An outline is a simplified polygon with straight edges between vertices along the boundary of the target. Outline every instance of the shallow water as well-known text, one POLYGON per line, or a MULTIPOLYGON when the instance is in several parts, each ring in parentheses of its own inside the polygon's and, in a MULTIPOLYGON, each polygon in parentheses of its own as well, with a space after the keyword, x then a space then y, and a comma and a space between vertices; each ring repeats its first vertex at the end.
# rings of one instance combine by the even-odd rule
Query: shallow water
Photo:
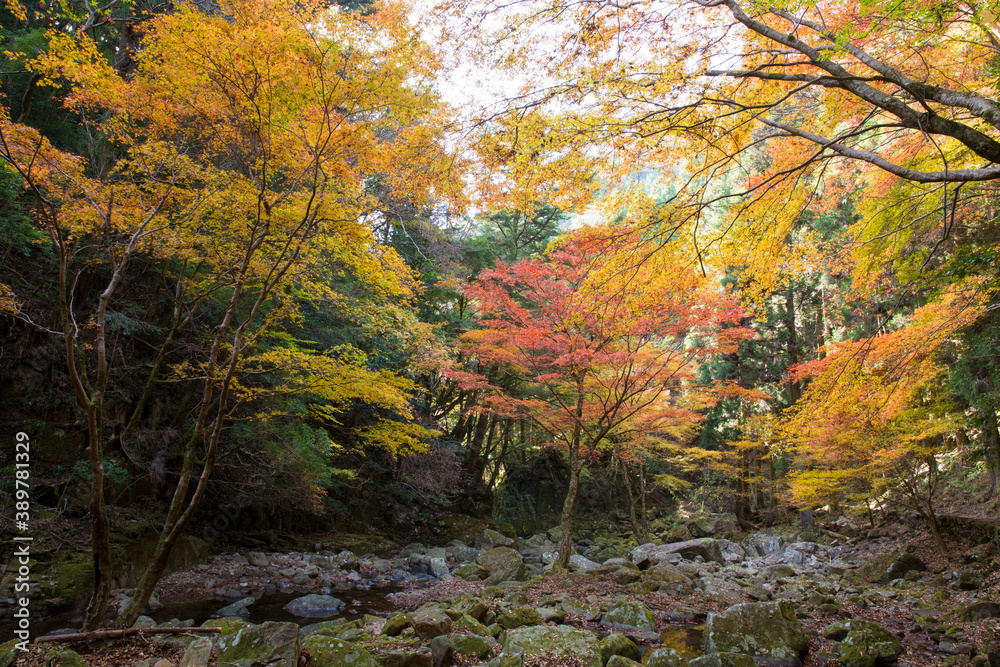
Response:
MULTIPOLYGON (((334 596, 346 603, 345 607, 327 616, 305 618, 293 615, 282 609, 287 603, 308 593, 285 591, 265 594, 248 608, 250 614, 247 620, 253 623, 261 623, 267 621, 292 622, 302 625, 343 617, 350 619, 366 614, 392 611, 394 607, 386 598, 389 594, 399 591, 400 587, 386 586, 367 590, 355 589, 333 592, 334 596)), ((230 603, 211 598, 206 599, 171 602, 149 615, 160 624, 175 619, 180 621, 194 620, 196 626, 214 617, 217 611, 230 603)), ((31 624, 31 636, 36 637, 58 630, 81 630, 85 600, 78 607, 43 618, 35 619, 31 624)), ((0 621, 0 644, 13 636, 14 626, 8 621, 0 621)))

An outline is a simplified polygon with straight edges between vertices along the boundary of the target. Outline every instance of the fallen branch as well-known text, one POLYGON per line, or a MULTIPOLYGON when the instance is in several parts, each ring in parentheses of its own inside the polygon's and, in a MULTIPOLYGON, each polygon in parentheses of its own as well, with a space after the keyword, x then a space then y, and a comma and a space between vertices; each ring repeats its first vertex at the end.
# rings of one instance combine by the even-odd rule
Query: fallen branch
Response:
POLYGON ((33 643, 38 644, 42 643, 84 641, 113 638, 119 638, 143 634, 172 634, 195 633, 219 633, 223 629, 211 627, 158 627, 154 628, 132 628, 112 630, 102 630, 89 632, 36 637, 33 643))

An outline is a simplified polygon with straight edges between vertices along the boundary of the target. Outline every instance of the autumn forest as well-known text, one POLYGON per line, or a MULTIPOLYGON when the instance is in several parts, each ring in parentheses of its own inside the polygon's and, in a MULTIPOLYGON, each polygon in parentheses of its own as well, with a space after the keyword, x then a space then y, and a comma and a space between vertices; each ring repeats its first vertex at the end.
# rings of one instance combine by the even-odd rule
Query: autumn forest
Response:
POLYGON ((948 488, 997 508, 1000 480, 1000 76, 1000 8, 981 0, 771 0, 443 0, 440 4, 388 0, 4 0, 0 20, 0 409, 4 540, 15 535, 15 432, 31 439, 31 516, 54 553, 87 553, 85 630, 106 619, 126 544, 141 537, 149 546, 119 617, 126 628, 140 619, 181 542, 224 510, 233 514, 230 541, 265 545, 320 532, 379 533, 403 544, 442 530, 445 513, 482 518, 524 535, 558 526, 554 568, 568 568, 581 528, 611 523, 643 545, 676 523, 680 505, 731 517, 736 530, 748 531, 824 512, 870 522, 911 514, 945 552, 940 500, 948 488))

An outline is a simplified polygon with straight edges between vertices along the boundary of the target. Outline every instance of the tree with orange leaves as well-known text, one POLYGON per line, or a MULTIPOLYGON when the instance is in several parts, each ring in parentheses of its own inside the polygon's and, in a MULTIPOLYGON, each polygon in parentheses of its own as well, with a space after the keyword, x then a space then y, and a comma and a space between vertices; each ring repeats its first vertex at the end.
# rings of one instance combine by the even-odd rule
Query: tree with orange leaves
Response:
POLYGON ((606 447, 674 431, 700 420, 695 410, 711 398, 691 382, 700 359, 730 350, 750 333, 737 325, 744 314, 734 301, 667 248, 639 268, 622 273, 618 269, 635 249, 624 236, 606 241, 606 231, 587 229, 563 237, 545 258, 525 260, 511 266, 500 263, 466 290, 478 308, 480 327, 465 335, 464 350, 483 367, 498 367, 521 378, 527 387, 523 394, 506 393, 478 374, 454 372, 453 377, 464 385, 488 392, 482 409, 529 418, 550 438, 550 443, 566 452, 571 477, 562 510, 563 537, 556 565, 566 568, 572 551, 572 514, 581 472, 606 447))

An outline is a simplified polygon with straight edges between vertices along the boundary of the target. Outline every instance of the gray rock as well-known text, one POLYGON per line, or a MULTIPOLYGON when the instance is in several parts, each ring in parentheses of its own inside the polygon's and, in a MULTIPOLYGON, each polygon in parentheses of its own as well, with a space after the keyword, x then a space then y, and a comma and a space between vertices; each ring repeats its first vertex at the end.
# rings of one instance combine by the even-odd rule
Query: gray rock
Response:
POLYGON ((339 599, 328 595, 311 594, 293 600, 284 606, 283 609, 296 616, 307 618, 318 618, 332 615, 345 607, 345 603, 339 599))
POLYGON ((570 556, 569 563, 569 570, 576 572, 589 572, 599 567, 599 564, 579 554, 574 554, 570 556))
POLYGON ((431 557, 429 563, 430 573, 435 577, 444 581, 451 580, 452 577, 445 560, 443 557, 431 557))
POLYGON ((649 565, 669 561, 669 556, 676 554, 686 559, 692 560, 700 555, 705 561, 712 561, 725 565, 725 560, 718 540, 711 538, 697 539, 657 546, 649 544, 638 547, 629 553, 629 559, 643 570, 643 563, 649 565))
POLYGON ((213 642, 208 637, 202 637, 195 640, 185 651, 180 663, 180 667, 207 667, 211 659, 211 655, 213 646, 213 642))
POLYGON ((250 552, 248 556, 248 563, 257 567, 266 567, 270 564, 270 560, 265 553, 258 552, 250 552))
POLYGON ((785 548, 785 539, 772 530, 765 530, 753 534, 749 536, 743 541, 743 545, 749 555, 766 557, 778 554, 783 552, 785 548))
POLYGON ((249 616, 249 611, 248 607, 255 602, 255 597, 249 596, 222 608, 215 613, 215 617, 238 617, 245 618, 249 616))
POLYGON ((498 547, 503 547, 512 548, 516 547, 516 541, 512 538, 506 536, 494 530, 486 529, 477 539, 475 543, 475 548, 485 551, 498 547))
POLYGON ((447 634, 451 632, 453 623, 450 617, 441 610, 429 609, 414 611, 411 616, 411 624, 418 636, 422 639, 432 639, 438 636, 447 634))
POLYGON ((481 550, 464 545, 459 545, 454 548, 453 557, 460 563, 466 563, 473 562, 479 554, 481 550))
POLYGON ((644 667, 688 667, 689 663, 678 651, 672 648, 659 648, 649 653, 645 660, 644 667))
POLYGON ((705 632, 705 653, 742 653, 766 660, 787 661, 791 664, 800 664, 800 657, 808 647, 805 635, 791 603, 782 601, 738 604, 721 613, 708 613, 705 632))

